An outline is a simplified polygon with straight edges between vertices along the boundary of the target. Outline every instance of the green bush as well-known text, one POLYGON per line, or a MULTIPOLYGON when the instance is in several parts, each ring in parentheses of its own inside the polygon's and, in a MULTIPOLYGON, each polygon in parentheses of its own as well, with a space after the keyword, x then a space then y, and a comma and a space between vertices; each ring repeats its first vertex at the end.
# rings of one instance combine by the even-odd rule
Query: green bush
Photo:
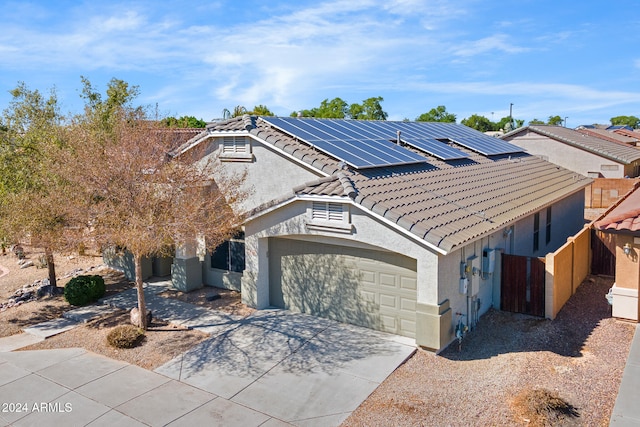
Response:
POLYGON ((121 325, 113 328, 107 335, 107 340, 110 345, 116 348, 132 348, 138 345, 144 337, 144 331, 141 329, 133 325, 121 325))
POLYGON ((106 289, 104 279, 98 275, 81 275, 73 278, 65 285, 64 292, 64 296, 68 303, 75 306, 83 306, 93 302, 104 296, 106 289))

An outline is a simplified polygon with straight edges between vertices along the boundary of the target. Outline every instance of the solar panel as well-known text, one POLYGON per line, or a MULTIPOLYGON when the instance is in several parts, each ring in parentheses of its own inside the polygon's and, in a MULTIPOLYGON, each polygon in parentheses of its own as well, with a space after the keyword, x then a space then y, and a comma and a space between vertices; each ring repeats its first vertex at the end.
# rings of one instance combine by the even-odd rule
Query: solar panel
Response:
POLYGON ((456 143, 487 156, 492 155, 497 155, 524 152, 522 148, 506 142, 500 139, 481 134, 476 136, 463 136, 450 138, 456 143))
POLYGON ((425 158, 413 152, 395 144, 381 136, 371 133, 366 137, 360 134, 357 129, 349 126, 350 121, 346 121, 323 119, 311 119, 263 117, 264 121, 297 138, 316 148, 324 153, 343 161, 357 169, 397 165, 402 164, 426 162, 425 158))
POLYGON ((470 156, 464 152, 452 147, 441 141, 430 138, 406 138, 405 136, 401 136, 401 141, 408 145, 433 155, 443 160, 454 160, 467 158, 470 156))

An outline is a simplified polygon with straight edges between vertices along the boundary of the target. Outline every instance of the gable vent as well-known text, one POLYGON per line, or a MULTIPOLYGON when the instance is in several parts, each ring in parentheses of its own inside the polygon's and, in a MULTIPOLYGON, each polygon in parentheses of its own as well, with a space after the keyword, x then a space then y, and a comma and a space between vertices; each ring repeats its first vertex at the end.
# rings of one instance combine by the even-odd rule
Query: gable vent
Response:
POLYGON ((343 222, 343 206, 341 203, 327 202, 313 202, 312 209, 312 220, 322 221, 343 222))
POLYGON ((223 148, 222 153, 247 153, 248 151, 247 145, 245 137, 227 136, 223 138, 223 148))

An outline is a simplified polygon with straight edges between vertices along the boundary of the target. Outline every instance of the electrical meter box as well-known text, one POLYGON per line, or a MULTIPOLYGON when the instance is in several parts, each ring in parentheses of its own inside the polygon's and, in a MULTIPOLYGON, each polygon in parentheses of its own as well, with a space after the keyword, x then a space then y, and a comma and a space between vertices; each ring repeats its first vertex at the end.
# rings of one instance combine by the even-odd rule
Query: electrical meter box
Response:
POLYGON ((459 293, 462 294, 467 294, 468 288, 468 280, 466 277, 460 279, 459 288, 459 293))
POLYGON ((495 249, 483 249, 482 262, 482 272, 485 274, 493 274, 495 267, 495 249))

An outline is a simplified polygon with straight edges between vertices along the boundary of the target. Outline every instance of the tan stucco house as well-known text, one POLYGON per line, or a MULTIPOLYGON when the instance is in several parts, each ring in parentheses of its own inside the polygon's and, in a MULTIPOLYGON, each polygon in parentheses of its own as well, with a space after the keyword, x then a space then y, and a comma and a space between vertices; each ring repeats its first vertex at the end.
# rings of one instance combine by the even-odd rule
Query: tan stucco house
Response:
POLYGON ((640 149, 621 142, 612 141, 610 137, 606 139, 593 133, 582 133, 576 130, 559 126, 539 125, 531 125, 514 130, 504 135, 502 139, 518 146, 530 153, 570 170, 592 178, 632 178, 640 176, 640 149))
POLYGON ((209 125, 206 130, 172 153, 179 157, 199 146, 209 156, 216 156, 222 171, 247 173, 246 187, 252 191, 244 206, 247 215, 242 232, 200 261, 193 252, 178 254, 173 265, 189 266, 185 281, 241 290, 244 303, 257 308, 280 307, 403 335, 432 350, 442 350, 454 337, 454 324, 460 315, 472 326, 491 307, 500 308, 500 253, 541 256, 556 249, 583 226, 584 188, 592 180, 546 161, 512 145, 457 124, 258 117, 248 115, 209 125))

